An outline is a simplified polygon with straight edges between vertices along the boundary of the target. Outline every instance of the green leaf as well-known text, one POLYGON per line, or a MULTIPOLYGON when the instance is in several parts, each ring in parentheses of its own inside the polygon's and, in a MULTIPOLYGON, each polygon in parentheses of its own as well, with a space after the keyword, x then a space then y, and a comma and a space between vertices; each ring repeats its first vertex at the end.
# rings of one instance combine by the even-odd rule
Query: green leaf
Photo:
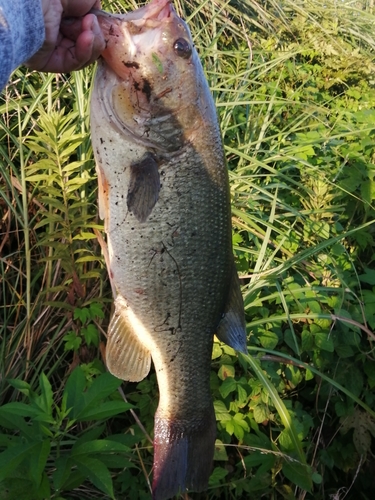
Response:
POLYGON ((221 480, 225 478, 229 471, 221 467, 215 467, 215 468, 212 473, 209 480, 209 485, 212 486, 216 486, 220 485, 221 480))
POLYGON ((323 480, 322 476, 319 473, 315 472, 312 475, 312 479, 315 484, 321 484, 323 480))
POLYGON ((12 415, 16 416, 29 417, 34 417, 41 413, 39 409, 35 408, 29 404, 18 402, 11 402, 13 403, 8 403, 4 405, 0 408, 0 415, 5 416, 7 414, 10 419, 12 415))
POLYGON ((241 413, 236 413, 231 421, 233 428, 233 432, 236 437, 239 441, 242 441, 246 432, 249 432, 249 427, 248 423, 244 420, 245 416, 241 413))
POLYGON ((34 450, 38 448, 39 443, 31 442, 33 443, 26 443, 18 444, 9 448, 5 451, 0 454, 0 481, 2 481, 15 471, 18 466, 25 460, 32 457, 34 453, 34 450))
POLYGON ((137 466, 132 459, 132 455, 124 456, 124 453, 118 454, 120 453, 113 453, 111 454, 101 454, 100 459, 104 465, 111 469, 126 469, 124 468, 130 469, 132 468, 137 469, 137 466))
POLYGON ((320 332, 315 334, 315 343, 317 347, 321 349, 329 352, 333 352, 334 350, 334 345, 332 337, 332 335, 322 332, 320 332))
POLYGON ((375 181, 369 179, 365 179, 361 184, 361 195, 362 199, 366 201, 370 206, 375 197, 375 181))
POLYGON ((121 443, 110 440, 95 440, 82 443, 77 446, 73 446, 71 453, 71 457, 82 454, 87 455, 91 453, 98 454, 102 453, 117 452, 121 452, 125 453, 130 451, 129 447, 124 445, 121 443))
POLYGON ((37 489, 38 500, 43 500, 51 498, 51 491, 49 478, 46 472, 44 471, 42 475, 42 478, 40 483, 37 489))
POLYGON ((95 325, 94 324, 90 324, 85 328, 81 328, 81 332, 85 339, 87 346, 94 345, 96 348, 99 344, 99 332, 95 325))
POLYGON ((234 378, 228 377, 223 382, 219 388, 220 393, 224 399, 225 398, 230 394, 230 393, 235 392, 237 388, 237 384, 234 378))
POLYGON ((56 490, 60 490, 63 489, 64 485, 68 479, 70 475, 73 462, 68 456, 61 456, 56 459, 55 464, 56 469, 53 473, 53 483, 56 490))
POLYGON ((296 452, 299 458, 301 463, 306 463, 305 455, 298 437, 298 434, 292 419, 285 405, 281 399, 275 387, 274 386, 255 360, 249 355, 239 354, 239 357, 249 364, 264 387, 268 392, 287 432, 289 432, 291 441, 293 444, 293 448, 296 452))
POLYGON ((214 460, 221 461, 226 461, 228 460, 228 456, 226 450, 226 449, 222 441, 216 438, 215 445, 214 460))
MULTIPOLYGON (((7 429, 14 429, 22 433, 24 437, 33 438, 33 431, 29 425, 25 422, 24 418, 15 413, 14 409, 11 406, 9 409, 9 405, 14 405, 17 403, 9 403, 0 408, 0 425, 7 429)), ((30 414, 29 408, 24 412, 30 414)), ((18 402, 17 404, 23 404, 18 402)))
POLYGON ((214 407, 216 418, 219 421, 226 421, 231 420, 231 417, 223 401, 219 400, 215 400, 217 401, 214 401, 214 407))
POLYGON ((42 410, 45 414, 50 415, 52 414, 53 396, 52 388, 50 383, 44 373, 42 373, 39 380, 39 384, 41 391, 41 395, 34 398, 33 403, 42 410))
POLYGON ((346 344, 340 344, 335 347, 335 348, 337 355, 341 358, 348 358, 354 355, 354 352, 351 346, 346 344))
POLYGON ((246 390, 239 384, 237 384, 238 397, 238 401, 237 401, 239 406, 242 407, 246 404, 247 404, 249 398, 246 390))
MULTIPOLYGON (((88 389, 83 395, 85 406, 84 411, 86 415, 90 408, 93 408, 95 414, 95 411, 99 411, 98 405, 101 401, 114 393, 122 383, 122 381, 107 372, 96 377, 91 385, 88 389)), ((76 418, 81 418, 81 414, 76 414, 76 418)), ((133 406, 129 405, 128 409, 133 406)), ((122 403, 123 405, 127 405, 126 403, 122 403)), ((82 399, 82 393, 81 396, 82 399)))
POLYGON ((270 330, 266 330, 259 336, 259 340, 262 346, 267 349, 274 349, 277 345, 279 341, 279 339, 276 333, 270 330))
POLYGON ((64 347, 64 351, 70 351, 70 350, 74 351, 78 351, 79 348, 82 342, 82 338, 77 335, 74 331, 71 331, 64 335, 63 340, 65 343, 64 347))
POLYGON ((102 419, 106 419, 127 411, 134 406, 130 404, 122 401, 110 401, 108 402, 104 402, 99 405, 93 406, 92 404, 82 409, 76 417, 76 421, 93 421, 102 419))
POLYGON ((44 471, 50 451, 51 447, 50 441, 46 439, 36 444, 32 454, 30 456, 30 476, 35 483, 36 487, 40 488, 42 480, 44 471))
POLYGON ((234 378, 235 374, 235 369, 233 365, 228 365, 224 364, 222 365, 221 365, 219 370, 218 373, 219 378, 224 381, 226 379, 229 377, 234 378))
POLYGON ((219 358, 222 354, 222 350, 220 346, 217 342, 214 342, 213 346, 212 359, 216 359, 219 358))
POLYGON ((79 471, 87 477, 96 487, 109 496, 114 499, 113 485, 111 475, 107 467, 99 460, 91 457, 83 456, 75 456, 75 462, 79 471))
POLYGON ((91 314, 89 309, 85 307, 81 308, 75 308, 74 311, 74 319, 76 320, 78 319, 84 324, 91 319, 91 314))
POLYGON ((304 351, 309 351, 313 349, 314 347, 314 337, 310 330, 304 329, 301 334, 302 340, 301 350, 304 351))
POLYGON ((70 417, 74 419, 77 417, 84 407, 85 403, 83 395, 86 384, 86 380, 82 368, 79 366, 77 366, 70 375, 65 385, 64 394, 66 398, 66 408, 71 409, 70 417))
POLYGON ((96 302, 92 302, 89 307, 90 309, 91 317, 94 318, 104 318, 104 314, 103 310, 102 305, 96 302))
POLYGON ((358 275, 361 282, 366 283, 371 285, 375 285, 375 270, 366 267, 364 270, 365 270, 365 274, 358 275))
POLYGON ((311 492, 312 482, 312 471, 310 466, 306 464, 302 464, 292 459, 284 461, 282 467, 282 471, 287 478, 294 484, 301 488, 302 490, 306 490, 307 492, 311 492))
POLYGON ((294 333, 289 329, 287 329, 284 333, 284 340, 287 345, 293 350, 295 354, 299 355, 299 347, 297 342, 296 344, 296 337, 294 333))
POLYGON ((21 380, 15 379, 7 379, 7 381, 11 386, 15 388, 19 391, 27 396, 29 396, 31 393, 31 385, 26 382, 21 380))
POLYGON ((265 405, 261 404, 259 404, 253 408, 253 415, 254 419, 257 423, 261 423, 268 420, 269 416, 269 413, 265 405))

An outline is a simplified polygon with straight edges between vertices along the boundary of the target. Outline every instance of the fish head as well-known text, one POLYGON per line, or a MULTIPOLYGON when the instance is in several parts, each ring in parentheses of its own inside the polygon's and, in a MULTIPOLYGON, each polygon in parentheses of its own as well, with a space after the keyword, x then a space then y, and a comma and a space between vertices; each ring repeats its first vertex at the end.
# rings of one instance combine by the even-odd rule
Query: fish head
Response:
MULTIPOLYGON (((106 48, 102 53, 101 72, 103 85, 111 87, 106 93, 107 105, 111 112, 117 129, 128 132, 147 145, 170 152, 179 149, 191 134, 199 130, 200 120, 204 119, 205 98, 203 89, 207 87, 199 58, 194 46, 191 34, 187 25, 177 14, 169 0, 154 0, 148 5, 128 14, 117 16, 99 16, 99 22, 106 41, 106 48)), ((207 103, 212 101, 207 95, 207 103)))

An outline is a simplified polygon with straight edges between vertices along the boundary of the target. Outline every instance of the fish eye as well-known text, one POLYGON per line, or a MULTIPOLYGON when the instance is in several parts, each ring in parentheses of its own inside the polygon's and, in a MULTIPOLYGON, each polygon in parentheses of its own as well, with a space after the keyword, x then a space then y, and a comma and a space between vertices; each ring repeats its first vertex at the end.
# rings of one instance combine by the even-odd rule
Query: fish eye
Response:
POLYGON ((192 52, 192 48, 189 42, 182 38, 178 38, 174 43, 173 48, 176 55, 185 59, 187 59, 191 56, 192 52))

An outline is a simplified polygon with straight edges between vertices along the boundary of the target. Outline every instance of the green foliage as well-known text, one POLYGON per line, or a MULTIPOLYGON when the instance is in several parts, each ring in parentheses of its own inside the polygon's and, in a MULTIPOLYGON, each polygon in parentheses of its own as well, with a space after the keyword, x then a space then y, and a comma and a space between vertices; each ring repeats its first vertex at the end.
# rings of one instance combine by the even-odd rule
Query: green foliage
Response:
POLYGON ((63 340, 65 344, 64 348, 66 352, 70 350, 77 352, 81 346, 83 340, 87 347, 93 346, 98 348, 100 337, 98 329, 93 321, 100 318, 104 318, 104 314, 102 306, 100 303, 92 302, 89 307, 75 308, 72 318, 78 322, 77 331, 71 330, 64 335, 63 340))
MULTIPOLYGON (((375 158, 374 20, 371 3, 273 0, 260 5, 252 0, 217 1, 175 0, 176 9, 188 20, 217 104, 230 173, 234 251, 243 289, 250 356, 241 356, 215 339, 212 360, 211 382, 218 429, 214 468, 207 493, 188 492, 191 499, 282 498, 315 499, 338 498, 345 487, 349 498, 370 499, 374 488, 372 475, 375 429, 375 367, 373 351, 375 320, 374 234, 375 158)), ((131 408, 114 395, 119 382, 104 373, 100 357, 101 337, 108 323, 110 295, 101 250, 105 250, 96 204, 96 179, 89 137, 88 100, 92 69, 72 74, 68 79, 18 70, 3 95, 0 140, 1 277, 0 478, 4 498, 61 498, 149 498, 148 476, 153 468, 148 435, 152 433, 158 390, 154 373, 138 384, 126 384, 126 396, 136 409, 139 421, 129 412, 117 415, 117 410, 131 408)), ((118 0, 102 4, 107 10, 120 11, 136 7, 137 1, 118 0)))
POLYGON ((68 378, 59 404, 54 400, 52 386, 44 373, 40 375, 38 392, 34 392, 27 382, 16 380, 8 380, 10 384, 26 396, 25 402, 14 402, 3 405, 0 409, 0 483, 2 490, 7 492, 6 499, 27 498, 31 500, 50 498, 58 493, 61 499, 65 491, 78 487, 88 479, 94 485, 110 498, 114 498, 113 484, 109 468, 122 468, 129 465, 129 444, 133 444, 133 439, 127 440, 125 436, 111 436, 99 439, 104 429, 103 422, 114 416, 129 410, 131 405, 118 399, 115 392, 121 382, 108 373, 102 373, 89 383, 81 367, 77 367, 68 378), (84 422, 88 424, 80 429, 78 424, 84 422))

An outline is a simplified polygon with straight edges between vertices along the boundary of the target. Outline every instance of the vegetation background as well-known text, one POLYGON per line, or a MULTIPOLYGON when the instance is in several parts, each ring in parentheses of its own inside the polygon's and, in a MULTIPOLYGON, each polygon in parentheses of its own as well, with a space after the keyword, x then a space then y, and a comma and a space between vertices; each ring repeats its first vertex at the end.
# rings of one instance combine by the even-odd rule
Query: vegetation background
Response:
MULTIPOLYGON (((375 21, 373 0, 265 0, 175 0, 176 9, 189 23, 217 104, 229 167, 232 195, 234 249, 245 301, 250 356, 237 356, 233 350, 215 340, 212 363, 212 383, 218 430, 215 465, 207 493, 182 495, 186 499, 371 499, 375 488, 375 362, 374 358, 375 288, 375 180, 375 21)), ((103 226, 97 215, 97 189, 89 126, 89 97, 94 68, 67 76, 32 73, 21 67, 1 95, 0 160, 0 500, 87 499, 150 499, 153 417, 158 397, 154 373, 139 384, 123 383, 106 373, 100 354, 110 313, 111 295, 102 254, 103 226)), ((136 0, 103 0, 103 9, 116 12, 137 8, 136 0)))

